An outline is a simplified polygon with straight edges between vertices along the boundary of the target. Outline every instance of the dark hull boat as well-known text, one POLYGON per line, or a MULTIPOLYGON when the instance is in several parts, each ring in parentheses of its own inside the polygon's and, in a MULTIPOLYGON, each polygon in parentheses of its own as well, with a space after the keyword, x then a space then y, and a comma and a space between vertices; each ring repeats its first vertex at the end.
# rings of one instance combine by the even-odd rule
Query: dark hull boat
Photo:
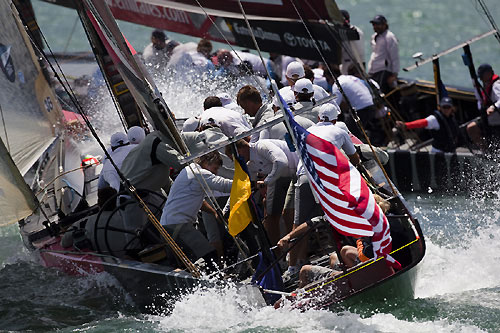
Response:
MULTIPOLYGON (((208 286, 218 285, 227 286, 225 278, 219 278, 214 282, 200 277, 187 266, 165 263, 162 250, 167 248, 164 243, 158 248, 145 248, 138 251, 118 255, 109 249, 96 250, 75 226, 102 214, 97 205, 96 184, 100 166, 95 160, 82 159, 80 150, 62 134, 47 152, 38 159, 34 182, 27 196, 35 203, 30 211, 36 214, 17 215, 23 239, 27 247, 37 253, 43 266, 58 268, 72 275, 84 275, 108 272, 118 280, 142 309, 154 304, 164 304, 176 299, 179 295, 199 285, 208 286), (65 239, 71 235, 71 244, 67 247, 65 239)), ((413 217, 399 192, 393 188, 379 167, 371 160, 363 163, 371 175, 368 179, 372 187, 392 205, 388 216, 393 242, 392 256, 402 265, 402 269, 395 271, 389 268, 384 260, 369 261, 350 269, 335 277, 316 282, 303 289, 297 290, 297 280, 292 280, 287 283, 284 290, 268 290, 251 283, 248 274, 239 278, 236 285, 253 303, 264 304, 264 297, 271 295, 285 296, 292 300, 295 307, 304 308, 322 308, 357 295, 361 295, 375 287, 402 280, 403 294, 413 295, 414 283, 408 277, 415 273, 415 267, 422 259, 425 253, 424 239, 417 220, 413 217)), ((129 89, 120 90, 112 89, 115 99, 127 126, 152 124, 154 129, 165 133, 179 142, 180 153, 186 154, 168 108, 132 51, 125 47, 126 43, 105 3, 95 0, 87 0, 77 4, 79 14, 107 83, 110 87, 125 86, 129 89)), ((327 266, 324 256, 335 249, 326 243, 313 249, 312 260, 320 265, 327 266)), ((110 218, 103 229, 105 233, 128 232, 110 224, 110 218)), ((134 234, 140 241, 147 230, 145 226, 140 231, 135 230, 134 234)), ((328 224, 326 233, 316 234, 319 238, 333 235, 328 224)), ((4 9, 10 13, 11 9, 6 0, 0 0, 4 9)), ((265 252, 265 241, 256 249, 265 252)), ((190 155, 185 158, 191 160, 196 156, 190 155)), ((224 144, 236 141, 237 137, 224 144)), ((274 123, 283 122, 277 118, 274 123)))
MULTIPOLYGON (((414 295, 416 274, 416 266, 424 257, 426 248, 422 231, 418 222, 408 210, 407 204, 400 195, 390 196, 390 189, 385 183, 381 189, 383 193, 387 193, 387 200, 391 205, 391 209, 386 215, 390 225, 392 241, 392 250, 391 255, 401 264, 402 269, 394 271, 383 258, 372 259, 345 270, 337 275, 313 282, 302 288, 294 291, 288 299, 292 301, 293 306, 302 309, 314 308, 316 309, 329 307, 336 303, 349 304, 355 304, 361 301, 378 301, 389 298, 412 299, 414 295), (390 285, 392 293, 386 293, 390 285)), ((372 160, 364 164, 373 176, 376 184, 383 184, 384 176, 372 160)), ((316 265, 328 266, 329 258, 324 256, 310 262, 316 265)))

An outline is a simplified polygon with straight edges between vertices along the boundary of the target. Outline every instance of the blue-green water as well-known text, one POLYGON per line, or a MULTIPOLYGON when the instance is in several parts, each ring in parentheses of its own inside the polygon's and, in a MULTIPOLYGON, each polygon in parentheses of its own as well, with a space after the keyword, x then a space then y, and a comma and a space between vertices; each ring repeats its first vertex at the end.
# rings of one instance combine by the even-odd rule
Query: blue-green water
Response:
POLYGON ((477 192, 475 196, 446 196, 406 194, 407 198, 420 221, 427 241, 427 255, 419 266, 415 300, 388 301, 333 311, 309 311, 302 313, 291 309, 256 308, 246 304, 232 288, 224 291, 206 290, 197 292, 177 302, 172 314, 146 315, 139 313, 116 281, 107 274, 85 278, 70 277, 56 271, 40 267, 24 249, 14 226, 4 229, 0 248, 0 330, 59 330, 65 332, 149 331, 154 332, 400 332, 498 332, 500 328, 500 241, 500 220, 499 199, 485 199, 477 192))
MULTIPOLYGON (((484 16, 475 0, 421 0, 417 1, 401 0, 337 0, 338 7, 350 11, 351 23, 360 27, 364 32, 366 62, 370 54, 369 40, 373 31, 369 21, 377 14, 384 14, 388 20, 390 28, 399 39, 401 68, 413 65, 412 55, 417 52, 423 52, 426 58, 492 29, 484 16)), ((65 49, 75 51, 90 50, 83 31, 78 22, 73 36, 71 33, 74 22, 78 19, 76 13, 69 9, 56 7, 38 0, 34 0, 35 11, 40 25, 54 49, 61 51, 65 49)), ((471 83, 467 69, 463 64, 461 57, 462 51, 458 50, 440 60, 443 83, 469 87, 471 83)), ((492 35, 471 45, 471 49, 476 66, 487 61, 500 73, 500 44, 492 35)), ((150 33, 152 29, 121 21, 120 26, 124 34, 135 48, 140 51, 149 43, 150 33)), ((424 79, 433 81, 433 72, 431 63, 410 72, 399 71, 401 77, 424 79)), ((485 0, 493 17, 500 25, 500 8, 498 0, 485 0)), ((169 37, 184 42, 193 41, 192 37, 172 33, 168 33, 169 37)), ((229 48, 224 44, 215 44, 216 48, 229 48)))
MULTIPOLYGON (((54 270, 42 268, 23 246, 15 225, 0 230, 0 330, 15 331, 34 330, 38 331, 89 332, 136 331, 169 332, 454 332, 500 331, 500 200, 482 190, 481 184, 475 184, 472 193, 455 195, 415 194, 409 193, 405 195, 422 226, 428 247, 426 257, 420 265, 415 300, 382 302, 338 311, 309 311, 302 313, 288 309, 256 308, 246 304, 232 288, 222 292, 214 290, 199 291, 177 302, 171 314, 148 315, 140 314, 116 280, 105 274, 84 278, 71 277, 54 270)), ((472 1, 465 0, 427 1, 346 1, 337 2, 351 12, 352 22, 362 27, 366 35, 367 47, 370 30, 369 19, 376 13, 384 13, 400 40, 402 59, 406 59, 415 52, 422 51, 429 55, 489 29, 476 11, 472 1)), ((63 50, 76 17, 75 12, 34 0, 36 12, 42 28, 54 49, 63 50)), ((170 81, 159 83, 170 106, 177 112, 191 113, 186 107, 194 99, 198 105, 206 93, 219 91, 220 87, 209 82, 200 90, 173 89, 170 81)), ((476 63, 488 61, 500 69, 500 46, 492 36, 472 47, 476 63)), ((442 63, 443 79, 455 84, 468 85, 467 71, 460 62, 460 55, 456 53, 442 63)), ((139 51, 147 42, 151 29, 121 22, 124 34, 139 51)), ((114 116, 112 102, 108 98, 94 101, 96 108, 101 110, 99 118, 103 124, 114 116)), ((88 50, 88 45, 78 27, 69 44, 69 50, 88 50)), ((425 67, 413 72, 414 77, 431 79, 433 69, 425 67)), ((496 1, 488 0, 488 4, 496 19, 500 20, 500 7, 496 1)), ((178 40, 189 41, 189 37, 176 36, 178 40)))

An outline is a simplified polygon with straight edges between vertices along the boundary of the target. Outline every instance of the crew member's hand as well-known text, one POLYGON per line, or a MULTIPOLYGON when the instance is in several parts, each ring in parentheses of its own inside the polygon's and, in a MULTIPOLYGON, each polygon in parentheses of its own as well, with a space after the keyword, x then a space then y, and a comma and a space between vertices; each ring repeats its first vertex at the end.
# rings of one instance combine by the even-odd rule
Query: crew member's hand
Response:
POLYGON ((496 106, 492 105, 486 110, 487 114, 488 115, 494 114, 492 113, 495 111, 495 107, 496 106))
POLYGON ((389 75, 386 80, 388 86, 392 88, 396 88, 397 86, 397 75, 393 73, 394 74, 389 75))
POLYGON ((286 235, 278 241, 277 245, 279 249, 283 249, 288 246, 290 239, 289 235, 286 235))
POLYGON ((267 192, 267 186, 265 182, 263 181, 257 181, 257 187, 259 190, 262 196, 265 196, 267 192))
POLYGON ((395 124, 398 129, 406 129, 406 124, 404 122, 400 121, 396 121, 395 124))

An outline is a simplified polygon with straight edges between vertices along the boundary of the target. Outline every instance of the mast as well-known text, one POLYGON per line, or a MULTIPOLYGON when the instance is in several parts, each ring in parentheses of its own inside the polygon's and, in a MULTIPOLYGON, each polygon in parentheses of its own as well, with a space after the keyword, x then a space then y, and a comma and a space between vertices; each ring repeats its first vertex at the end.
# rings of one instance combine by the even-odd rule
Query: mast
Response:
POLYGON ((97 62, 106 82, 111 95, 118 110, 121 114, 121 118, 125 123, 127 128, 135 126, 145 127, 144 120, 139 108, 119 71, 117 71, 110 55, 99 37, 97 32, 88 17, 85 13, 85 9, 83 3, 77 1, 77 11, 83 27, 91 46, 97 62))
POLYGON ((182 154, 188 154, 188 150, 175 124, 173 115, 135 51, 124 38, 106 2, 97 0, 84 0, 85 10, 85 15, 93 26, 111 58, 117 71, 119 72, 140 110, 154 129, 160 131, 166 138, 170 140, 169 144, 182 154))

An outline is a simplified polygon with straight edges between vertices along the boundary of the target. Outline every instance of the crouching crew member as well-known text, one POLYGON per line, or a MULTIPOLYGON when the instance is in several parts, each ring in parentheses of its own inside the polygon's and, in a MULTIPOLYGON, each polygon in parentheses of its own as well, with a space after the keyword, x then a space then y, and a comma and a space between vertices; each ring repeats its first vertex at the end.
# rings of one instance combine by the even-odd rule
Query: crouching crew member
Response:
POLYGON ((437 110, 431 115, 426 118, 417 120, 410 122, 406 122, 396 121, 396 126, 401 129, 412 129, 423 128, 431 130, 433 139, 431 152, 437 153, 440 152, 454 152, 459 143, 459 128, 456 120, 454 114, 455 109, 451 98, 447 97, 443 97, 440 102, 440 110, 437 110))
POLYGON ((216 150, 201 157, 181 171, 173 183, 169 196, 163 210, 160 222, 168 232, 183 249, 191 260, 195 261, 200 258, 204 258, 209 267, 217 257, 216 251, 201 232, 195 228, 193 224, 197 220, 197 215, 200 209, 210 212, 216 216, 216 211, 204 201, 206 194, 202 186, 203 182, 201 176, 212 190, 227 193, 231 192, 232 180, 226 179, 216 175, 222 164, 222 160, 220 155, 216 150))

